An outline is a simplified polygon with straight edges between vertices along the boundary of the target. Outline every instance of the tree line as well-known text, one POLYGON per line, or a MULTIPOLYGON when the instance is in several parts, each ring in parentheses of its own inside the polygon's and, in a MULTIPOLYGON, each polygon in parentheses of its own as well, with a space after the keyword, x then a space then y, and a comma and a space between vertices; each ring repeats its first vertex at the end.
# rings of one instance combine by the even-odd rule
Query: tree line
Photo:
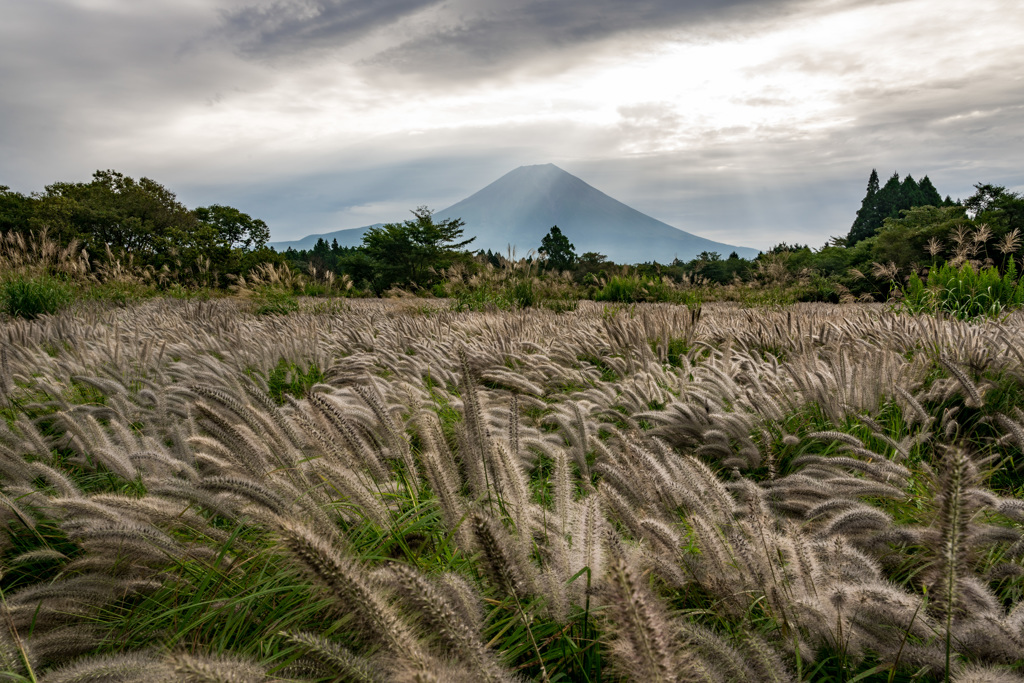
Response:
POLYGON ((239 275, 264 262, 282 260, 276 252, 266 246, 270 233, 266 223, 230 206, 216 204, 190 210, 177 200, 176 195, 159 183, 143 176, 139 181, 113 170, 96 171, 90 182, 59 182, 46 186, 44 191, 25 195, 0 184, 0 232, 45 233, 59 245, 80 244, 96 260, 130 260, 137 266, 165 272, 167 280, 187 280, 192 273, 203 271, 214 284, 226 285, 231 275, 239 275))
MULTIPOLYGON (((506 255, 472 249, 474 239, 460 219, 435 220, 427 207, 416 207, 408 220, 369 229, 358 247, 344 247, 321 240, 311 249, 277 252, 266 245, 271 232, 265 222, 232 207, 218 204, 188 210, 169 189, 148 178, 137 180, 115 171, 97 171, 89 182, 61 182, 46 186, 44 191, 25 195, 0 185, 0 232, 45 232, 60 244, 81 244, 95 260, 133 259, 135 264, 165 274, 164 280, 187 283, 197 270, 206 273, 205 283, 224 287, 262 263, 287 264, 294 269, 345 278, 354 293, 381 295, 394 287, 444 295, 444 280, 454 267, 468 274, 507 263, 506 255)), ((1018 253, 1024 231, 1024 197, 1002 186, 980 183, 966 200, 943 199, 927 175, 919 182, 895 172, 883 186, 872 169, 862 203, 846 236, 832 237, 822 247, 781 243, 751 259, 705 251, 688 260, 628 265, 634 277, 710 286, 774 281, 796 283, 798 299, 836 301, 848 296, 886 299, 892 287, 935 264, 969 262, 1006 268, 1007 260, 1018 253)), ((553 225, 527 258, 538 278, 557 274, 581 287, 599 287, 628 270, 626 264, 616 264, 598 252, 577 253, 571 237, 553 225)))
MULTIPOLYGON (((914 273, 922 273, 934 264, 966 261, 1005 268, 1009 253, 1016 254, 1020 235, 1024 233, 1024 197, 1001 186, 980 183, 966 200, 943 199, 927 175, 919 183, 909 174, 902 178, 896 172, 880 187, 877 171, 872 169, 864 198, 847 235, 833 237, 820 247, 781 242, 753 259, 704 251, 690 259, 629 265, 634 277, 666 279, 678 283, 699 283, 711 286, 786 280, 796 287, 798 300, 838 301, 850 297, 887 299, 892 289, 914 273), (968 254, 962 249, 969 233, 972 242, 968 254)), ((469 252, 472 240, 463 240, 462 221, 442 221, 450 241, 433 243, 426 251, 417 238, 431 222, 430 212, 422 207, 414 212, 414 220, 369 230, 362 246, 344 248, 321 239, 311 250, 288 250, 284 255, 295 267, 313 267, 349 277, 358 289, 379 294, 394 286, 428 290, 444 280, 444 271, 458 262, 467 268, 500 267, 506 256, 488 251, 469 252), (391 255, 418 252, 418 259, 396 258, 391 255)), ((527 259, 536 263, 539 274, 560 272, 580 286, 599 285, 624 272, 626 264, 616 264, 597 252, 578 253, 569 236, 554 225, 527 259)))

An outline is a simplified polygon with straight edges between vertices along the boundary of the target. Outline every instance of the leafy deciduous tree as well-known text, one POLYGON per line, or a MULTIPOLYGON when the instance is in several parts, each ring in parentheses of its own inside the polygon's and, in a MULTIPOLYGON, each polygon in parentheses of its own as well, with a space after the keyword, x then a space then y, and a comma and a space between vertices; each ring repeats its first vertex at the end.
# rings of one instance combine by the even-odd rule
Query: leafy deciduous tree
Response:
POLYGON ((208 207, 199 207, 192 212, 200 222, 212 227, 216 230, 216 240, 223 245, 231 248, 254 249, 260 249, 265 246, 270 237, 269 227, 262 219, 255 219, 233 207, 214 204, 208 207))
POLYGON ((412 211, 415 220, 407 220, 403 223, 391 223, 369 229, 363 236, 363 246, 368 256, 375 261, 378 267, 376 289, 380 291, 393 285, 409 283, 421 286, 428 284, 432 276, 431 271, 435 272, 452 264, 458 252, 474 241, 475 237, 462 240, 464 223, 459 219, 445 219, 435 223, 431 210, 423 205, 412 211))

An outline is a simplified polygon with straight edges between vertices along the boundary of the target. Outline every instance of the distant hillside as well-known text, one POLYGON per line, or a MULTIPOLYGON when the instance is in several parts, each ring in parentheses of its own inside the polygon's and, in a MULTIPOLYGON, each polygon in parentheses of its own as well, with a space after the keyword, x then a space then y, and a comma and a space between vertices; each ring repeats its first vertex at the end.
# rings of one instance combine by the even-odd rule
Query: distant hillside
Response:
POLYGON ((384 223, 377 223, 370 226, 335 231, 328 233, 309 235, 298 240, 274 242, 268 244, 281 253, 289 248, 300 250, 307 250, 312 249, 321 237, 329 244, 336 238, 340 247, 353 247, 362 245, 362 238, 365 231, 372 227, 380 227, 384 223))
MULTIPOLYGON (((435 213, 436 218, 461 218, 465 223, 465 235, 477 237, 470 247, 504 253, 512 245, 521 257, 538 246, 551 227, 557 225, 573 244, 578 254, 590 251, 601 253, 617 263, 670 262, 676 258, 687 261, 703 251, 714 251, 725 257, 734 250, 743 258, 756 257, 758 250, 717 242, 685 232, 644 214, 612 198, 553 164, 519 167, 457 204, 435 213)), ((336 238, 340 246, 358 246, 369 226, 318 235, 310 235, 300 240, 271 243, 279 251, 292 247, 296 249, 311 249, 320 237, 329 242, 336 238)))

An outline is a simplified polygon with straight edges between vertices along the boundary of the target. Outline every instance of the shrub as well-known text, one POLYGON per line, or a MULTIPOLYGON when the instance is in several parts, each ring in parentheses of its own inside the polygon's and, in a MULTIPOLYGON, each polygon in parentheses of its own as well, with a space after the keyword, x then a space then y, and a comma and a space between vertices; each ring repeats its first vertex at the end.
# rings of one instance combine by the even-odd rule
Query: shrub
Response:
POLYGON ((806 284, 797 288, 796 300, 802 302, 813 302, 840 303, 845 290, 843 286, 831 279, 815 273, 806 284))
POLYGON ((285 315, 297 311, 299 307, 298 300, 290 292, 275 288, 267 288, 259 293, 254 299, 255 306, 254 313, 257 315, 285 315))
POLYGON ((311 362, 305 370, 300 366, 281 358, 273 370, 268 374, 267 379, 268 394, 281 406, 286 402, 284 395, 289 394, 299 398, 304 397, 313 385, 323 381, 324 375, 321 369, 315 362, 311 362))
POLYGON ((322 282, 312 281, 313 282, 308 282, 303 285, 300 292, 303 296, 321 298, 331 296, 333 292, 330 284, 322 282))
POLYGON ((533 280, 525 279, 514 284, 511 289, 510 298, 514 304, 520 308, 528 308, 536 304, 538 298, 534 288, 533 280))
POLYGON ((957 267, 947 263, 930 269, 926 285, 916 274, 912 274, 905 288, 899 288, 899 306, 912 313, 944 313, 962 320, 967 320, 982 317, 997 317, 1008 311, 1024 306, 1024 291, 1017 278, 1016 266, 1011 258, 1005 273, 1001 275, 996 267, 975 269, 969 262, 957 267))
POLYGON ((637 276, 625 277, 613 276, 603 287, 594 294, 594 300, 621 303, 664 302, 691 305, 699 305, 702 299, 701 295, 694 289, 681 289, 665 279, 644 278, 637 276))
MULTIPOLYGON (((107 302, 123 308, 131 303, 158 294, 154 286, 124 281, 111 280, 100 284, 91 285, 82 295, 83 298, 107 302)), ((200 298, 204 296, 208 299, 210 290, 202 288, 185 288, 176 283, 177 287, 172 291, 168 291, 166 295, 173 298, 183 299, 200 298)))
POLYGON ((20 276, 2 283, 0 287, 0 303, 4 312, 12 316, 32 319, 44 314, 54 314, 72 302, 73 297, 70 285, 64 281, 48 275, 40 275, 33 277, 20 276))
POLYGON ((465 288, 455 292, 451 301, 451 310, 456 312, 494 310, 509 310, 514 307, 514 303, 509 297, 509 292, 504 290, 495 291, 489 288, 479 287, 477 288, 465 288))
POLYGON ((639 301, 638 294, 641 284, 640 280, 636 278, 626 278, 617 276, 613 276, 594 296, 595 301, 604 301, 624 303, 631 303, 639 301))

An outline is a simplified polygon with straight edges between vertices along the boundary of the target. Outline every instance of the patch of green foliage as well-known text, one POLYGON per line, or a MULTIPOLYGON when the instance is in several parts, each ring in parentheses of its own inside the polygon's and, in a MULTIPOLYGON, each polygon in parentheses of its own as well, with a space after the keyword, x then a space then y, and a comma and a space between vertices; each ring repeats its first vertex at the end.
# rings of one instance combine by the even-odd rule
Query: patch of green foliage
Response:
POLYGON ((680 291, 661 280, 636 276, 629 277, 613 276, 608 281, 594 296, 595 301, 602 301, 622 303, 657 302, 668 302, 685 304, 698 303, 689 300, 689 292, 680 291))
POLYGON ((600 380, 603 382, 613 382, 620 379, 619 374, 603 359, 599 357, 590 355, 578 355, 577 360, 584 363, 588 363, 596 367, 600 372, 600 380))
POLYGON ((311 362, 305 370, 299 365, 281 358, 275 368, 271 370, 266 379, 268 393, 278 404, 282 405, 286 402, 285 393, 299 398, 304 397, 312 386, 323 381, 324 377, 322 370, 315 362, 311 362))
POLYGON ((514 284, 511 288, 510 297, 515 306, 521 309, 533 306, 538 302, 538 296, 535 291, 532 279, 522 279, 514 284))
POLYGON ((912 274, 899 300, 899 307, 911 313, 945 314, 962 320, 969 320, 984 317, 995 318, 1024 305, 1024 287, 1020 286, 1014 261, 1011 257, 1003 275, 995 266, 975 269, 969 262, 957 267, 947 263, 930 268, 926 285, 916 273, 912 274))
POLYGON ((507 291, 501 290, 496 291, 480 287, 481 288, 467 288, 461 289, 452 296, 451 303, 451 311, 458 312, 496 310, 511 310, 514 304, 507 291))
MULTIPOLYGON (((156 295, 157 291, 155 287, 131 282, 115 281, 109 281, 87 287, 82 293, 85 298, 109 303, 119 307, 125 307, 130 304, 156 295)), ((209 298, 209 288, 186 288, 179 284, 165 292, 169 297, 181 299, 209 298)))
POLYGON ((73 300, 72 288, 65 280, 48 275, 39 275, 34 277, 18 276, 5 281, 0 286, 0 308, 10 316, 32 319, 44 314, 54 314, 69 305, 73 300))
POLYGON ((566 313, 576 311, 579 303, 576 299, 546 299, 541 302, 541 307, 552 311, 556 313, 566 313))
POLYGON ((254 307, 253 312, 257 315, 286 315, 300 310, 297 298, 290 292, 277 288, 266 288, 258 293, 253 299, 254 307))

